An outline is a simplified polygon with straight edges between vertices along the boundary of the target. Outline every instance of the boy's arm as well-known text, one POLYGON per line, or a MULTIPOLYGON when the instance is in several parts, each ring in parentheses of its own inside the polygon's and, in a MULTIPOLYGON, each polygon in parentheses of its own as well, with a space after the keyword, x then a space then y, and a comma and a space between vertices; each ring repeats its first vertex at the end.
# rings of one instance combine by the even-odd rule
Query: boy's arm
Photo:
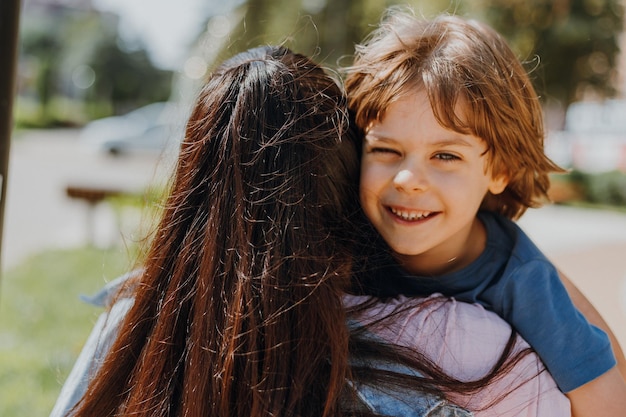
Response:
POLYGON ((572 417, 618 417, 623 416, 626 409, 626 384, 616 366, 599 377, 572 391, 566 394, 570 400, 572 411, 572 417))
POLYGON ((574 284, 569 279, 563 272, 559 270, 559 276, 574 304, 589 322, 604 331, 609 337, 614 354, 617 361, 617 368, 626 381, 626 359, 618 341, 606 322, 595 308, 574 284))
POLYGON ((591 323, 606 332, 610 339, 617 362, 616 366, 604 374, 567 394, 572 406, 572 417, 611 416, 622 416, 626 407, 626 361, 622 350, 617 340, 607 324, 596 309, 580 291, 562 272, 558 271, 561 279, 568 293, 574 304, 587 319, 591 323))

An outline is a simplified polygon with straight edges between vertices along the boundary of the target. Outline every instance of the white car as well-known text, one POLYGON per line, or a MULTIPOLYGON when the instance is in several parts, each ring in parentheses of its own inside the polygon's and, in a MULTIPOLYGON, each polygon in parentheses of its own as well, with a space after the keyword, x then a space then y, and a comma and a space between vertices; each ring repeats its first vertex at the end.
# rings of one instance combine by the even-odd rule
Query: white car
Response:
POLYGON ((79 137, 80 142, 88 147, 114 155, 132 152, 161 152, 178 146, 184 133, 184 125, 177 104, 170 102, 157 102, 134 110, 124 115, 108 117, 89 122, 82 130, 79 137))

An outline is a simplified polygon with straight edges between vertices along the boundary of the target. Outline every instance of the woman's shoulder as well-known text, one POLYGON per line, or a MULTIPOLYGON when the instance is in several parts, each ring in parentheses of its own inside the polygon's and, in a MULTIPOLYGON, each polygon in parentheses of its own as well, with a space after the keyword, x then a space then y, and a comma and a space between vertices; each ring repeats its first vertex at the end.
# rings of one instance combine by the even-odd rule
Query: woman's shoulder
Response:
POLYGON ((120 292, 140 271, 133 271, 106 284, 102 289, 92 296, 82 296, 83 301, 105 309, 100 314, 74 365, 63 386, 52 411, 49 417, 65 416, 84 394, 90 380, 100 366, 117 335, 119 328, 127 313, 132 306, 134 299, 127 295, 119 296, 120 292))
MULTIPOLYGON (((142 269, 136 269, 122 275, 107 283, 98 291, 94 294, 89 296, 85 295, 81 295, 81 300, 89 304, 100 307, 108 307, 114 304, 123 288, 128 288, 134 279, 140 276, 143 271, 142 269)), ((124 294, 118 298, 124 299, 129 298, 128 294, 124 294)))

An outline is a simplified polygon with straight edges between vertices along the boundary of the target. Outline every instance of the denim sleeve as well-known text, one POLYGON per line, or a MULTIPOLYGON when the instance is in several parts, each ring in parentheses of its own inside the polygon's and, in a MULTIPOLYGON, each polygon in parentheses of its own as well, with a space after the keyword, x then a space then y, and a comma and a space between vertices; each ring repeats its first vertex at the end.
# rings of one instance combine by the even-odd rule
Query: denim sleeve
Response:
POLYGON ((353 384, 359 399, 362 403, 369 411, 381 416, 424 417, 473 417, 472 413, 431 394, 418 391, 412 391, 404 388, 400 389, 396 388, 393 391, 368 383, 353 384))
MULTIPOLYGON (((84 394, 90 379, 96 372, 115 339, 120 324, 134 301, 130 298, 121 298, 108 310, 102 313, 99 317, 61 390, 60 394, 49 417, 62 417, 67 415, 84 394)), ((86 301, 98 305, 102 304, 110 297, 121 282, 113 282, 100 292, 86 301)))
MULTIPOLYGON (((355 392, 360 402, 360 407, 364 407, 369 411, 381 416, 398 417, 473 417, 472 413, 453 404, 439 396, 406 386, 386 385, 374 381, 360 380, 347 382, 355 392)), ((397 374, 417 377, 422 376, 419 372, 401 364, 378 360, 370 360, 366 362, 353 358, 349 362, 357 366, 366 366, 385 371, 390 371, 397 374)), ((348 320, 348 326, 353 329, 360 326, 356 321, 348 320)), ((375 340, 381 338, 367 331, 364 336, 375 340)))

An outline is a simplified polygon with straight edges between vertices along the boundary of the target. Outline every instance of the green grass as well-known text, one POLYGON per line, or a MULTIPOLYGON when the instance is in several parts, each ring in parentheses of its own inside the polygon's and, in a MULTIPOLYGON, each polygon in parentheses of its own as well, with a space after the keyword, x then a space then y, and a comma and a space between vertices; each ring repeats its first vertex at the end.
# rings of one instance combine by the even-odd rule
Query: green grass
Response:
POLYGON ((128 270, 131 263, 127 248, 114 248, 106 250, 94 248, 84 248, 72 250, 53 250, 34 256, 3 275, 0 290, 0 417, 35 417, 48 415, 71 368, 101 309, 86 304, 79 299, 80 294, 93 294, 107 282, 128 270))

